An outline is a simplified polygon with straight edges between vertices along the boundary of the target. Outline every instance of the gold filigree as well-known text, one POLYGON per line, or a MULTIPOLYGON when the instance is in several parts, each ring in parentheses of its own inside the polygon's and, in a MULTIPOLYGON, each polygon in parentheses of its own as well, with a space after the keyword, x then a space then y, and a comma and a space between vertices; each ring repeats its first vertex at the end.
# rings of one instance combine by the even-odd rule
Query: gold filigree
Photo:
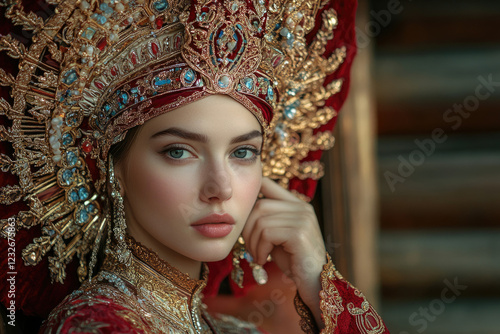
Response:
MULTIPOLYGON (((45 332, 50 333, 54 328, 62 326, 67 318, 76 313, 103 304, 109 309, 110 301, 124 310, 118 311, 109 311, 111 316, 116 317, 136 330, 146 333, 213 333, 213 329, 217 333, 261 333, 255 326, 232 317, 219 315, 213 316, 207 313, 203 304, 201 290, 205 287, 207 270, 204 271, 203 279, 199 280, 190 278, 159 258, 158 255, 128 236, 127 243, 133 255, 129 266, 120 263, 113 252, 108 253, 100 272, 90 281, 85 281, 81 288, 71 295, 52 312, 47 321, 45 332)), ((84 323, 75 323, 73 319, 71 325, 78 328, 98 328, 102 323, 91 318, 83 319, 84 323)))
POLYGON ((294 298, 294 305, 296 310, 298 314, 301 318, 299 324, 303 332, 309 334, 314 334, 319 332, 318 328, 313 315, 311 311, 305 304, 297 292, 294 298))

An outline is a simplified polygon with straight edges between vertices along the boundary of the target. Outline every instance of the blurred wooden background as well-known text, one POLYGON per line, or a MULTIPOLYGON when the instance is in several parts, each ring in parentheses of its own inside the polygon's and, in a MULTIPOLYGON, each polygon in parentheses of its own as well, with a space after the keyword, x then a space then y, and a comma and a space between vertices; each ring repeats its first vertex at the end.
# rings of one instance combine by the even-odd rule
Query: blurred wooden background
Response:
MULTIPOLYGON (((362 88, 365 100, 374 102, 369 106, 354 100, 356 106, 370 113, 373 108, 375 136, 368 130, 364 139, 341 127, 342 135, 352 142, 346 144, 337 141, 336 153, 330 153, 332 175, 342 170, 355 172, 345 177, 363 179, 366 173, 358 173, 360 166, 350 166, 348 162, 335 160, 335 154, 342 157, 359 153, 347 151, 354 140, 366 142, 376 140, 376 194, 371 197, 376 204, 371 212, 377 216, 362 222, 352 220, 357 208, 366 211, 367 198, 354 196, 365 186, 368 194, 372 194, 373 183, 357 184, 347 181, 343 192, 348 194, 350 212, 336 235, 340 256, 339 263, 350 278, 374 300, 392 333, 461 334, 500 333, 500 182, 500 35, 498 31, 500 20, 500 2, 491 0, 441 1, 422 0, 416 1, 369 0, 360 2, 358 29, 359 56, 354 71, 364 71, 368 82, 361 85, 371 87, 369 93, 362 88)), ((328 183, 322 182, 323 202, 333 191, 328 183)), ((349 118, 352 110, 343 110, 342 117, 349 118)), ((359 88, 353 83, 354 95, 359 88)))

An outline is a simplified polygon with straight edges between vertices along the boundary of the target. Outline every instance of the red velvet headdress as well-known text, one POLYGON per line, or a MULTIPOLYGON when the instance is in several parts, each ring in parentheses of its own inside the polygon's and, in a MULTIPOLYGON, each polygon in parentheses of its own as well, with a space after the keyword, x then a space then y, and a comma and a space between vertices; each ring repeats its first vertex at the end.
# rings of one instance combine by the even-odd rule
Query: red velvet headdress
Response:
MULTIPOLYGON (((15 257, 1 257, 1 281, 15 276, 16 309, 28 314, 45 315, 88 274, 87 263, 93 241, 106 223, 101 212, 107 210, 108 201, 102 199, 109 146, 123 139, 127 130, 163 113, 211 94, 226 94, 241 103, 257 117, 266 133, 266 144, 263 155, 264 174, 308 200, 313 196, 317 179, 323 174, 319 160, 322 151, 333 146, 332 130, 336 114, 346 97, 349 81, 349 69, 355 53, 354 22, 355 1, 264 1, 260 0, 206 1, 182 1, 148 0, 113 4, 71 0, 62 0, 39 8, 27 1, 25 9, 18 1, 5 1, 3 15, 24 29, 5 23, 0 28, 0 64, 0 84, 12 89, 1 89, 0 112, 0 165, 2 176, 0 185, 1 251, 7 255, 14 239, 15 257)), ((207 292, 212 294, 231 269, 230 258, 211 265, 207 292)), ((0 297, 5 306, 10 302, 9 285, 1 284, 0 297)))

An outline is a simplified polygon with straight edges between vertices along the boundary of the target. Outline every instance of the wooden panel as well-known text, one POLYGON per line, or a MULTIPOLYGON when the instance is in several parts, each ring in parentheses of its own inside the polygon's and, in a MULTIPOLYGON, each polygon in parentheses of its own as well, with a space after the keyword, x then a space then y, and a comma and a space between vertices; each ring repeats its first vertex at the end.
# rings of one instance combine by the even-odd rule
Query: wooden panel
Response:
POLYGON ((410 2, 400 1, 374 0, 372 4, 371 20, 380 24, 383 28, 377 39, 377 46, 382 49, 400 48, 404 47, 409 50, 435 49, 455 45, 497 45, 500 41, 500 35, 491 32, 497 30, 500 13, 500 3, 495 0, 442 0, 438 1, 424 0, 410 2), (401 4, 394 7, 392 14, 387 19, 387 9, 390 2, 401 4))
POLYGON ((379 53, 376 58, 374 76, 377 100, 378 134, 383 135, 418 133, 428 133, 438 126, 451 132, 500 131, 500 119, 497 115, 500 107, 500 67, 497 62, 500 57, 500 48, 486 50, 475 50, 461 49, 448 52, 390 53, 379 53))
POLYGON ((444 120, 447 110, 451 109, 454 103, 451 99, 450 102, 422 103, 392 103, 378 102, 377 108, 379 111, 377 115, 378 134, 382 136, 405 134, 419 134, 417 135, 429 134, 437 127, 442 127, 448 132, 457 133, 500 132, 500 118, 498 115, 500 108, 500 103, 493 101, 489 101, 483 102, 478 110, 471 112, 467 119, 457 114, 449 114, 451 118, 444 120))
POLYGON ((500 273, 500 229, 487 231, 462 230, 448 231, 385 231, 381 233, 380 246, 382 284, 385 297, 393 299, 406 299, 431 297, 439 293, 445 285, 445 280, 467 286, 463 293, 469 298, 476 297, 493 297, 500 298, 500 287, 498 280, 500 273))
POLYGON ((386 138, 379 142, 379 187, 381 194, 381 225, 383 229, 462 228, 496 228, 500 219, 500 141, 500 135, 485 135, 471 136, 450 136, 445 143, 437 144, 434 151, 428 156, 415 144, 415 140, 430 142, 426 136, 386 138), (421 165, 413 165, 410 161, 422 163, 421 165), (425 160, 413 160, 423 156, 425 160))
POLYGON ((435 334, 498 334, 500 326, 500 318, 498 314, 500 302, 500 298, 471 299, 464 296, 460 296, 452 303, 440 303, 440 291, 434 295, 432 299, 416 299, 409 301, 386 301, 382 304, 383 312, 383 318, 391 333, 402 334, 416 333, 435 334), (425 316, 423 312, 428 312, 425 316))

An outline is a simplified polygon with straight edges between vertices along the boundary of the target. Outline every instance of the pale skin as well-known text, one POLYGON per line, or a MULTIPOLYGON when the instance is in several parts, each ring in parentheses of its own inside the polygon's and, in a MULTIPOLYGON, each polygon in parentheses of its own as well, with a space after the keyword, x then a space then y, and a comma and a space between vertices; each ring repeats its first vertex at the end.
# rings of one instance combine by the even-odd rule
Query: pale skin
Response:
POLYGON ((316 216, 312 207, 268 178, 263 178, 259 154, 262 144, 262 129, 255 116, 240 104, 228 96, 214 95, 184 106, 146 122, 139 131, 124 159, 115 165, 115 171, 124 199, 128 232, 137 240, 153 250, 164 260, 194 278, 200 277, 201 263, 220 260, 228 255, 240 234, 245 239, 247 248, 256 263, 264 264, 269 254, 282 271, 294 281, 301 297, 312 311, 317 323, 322 326, 321 312, 319 306, 320 274, 326 261, 326 252, 316 216), (190 224, 212 213, 226 213, 234 218, 234 228, 226 237, 208 238, 195 231, 190 224), (265 198, 256 200, 260 191, 265 198))

